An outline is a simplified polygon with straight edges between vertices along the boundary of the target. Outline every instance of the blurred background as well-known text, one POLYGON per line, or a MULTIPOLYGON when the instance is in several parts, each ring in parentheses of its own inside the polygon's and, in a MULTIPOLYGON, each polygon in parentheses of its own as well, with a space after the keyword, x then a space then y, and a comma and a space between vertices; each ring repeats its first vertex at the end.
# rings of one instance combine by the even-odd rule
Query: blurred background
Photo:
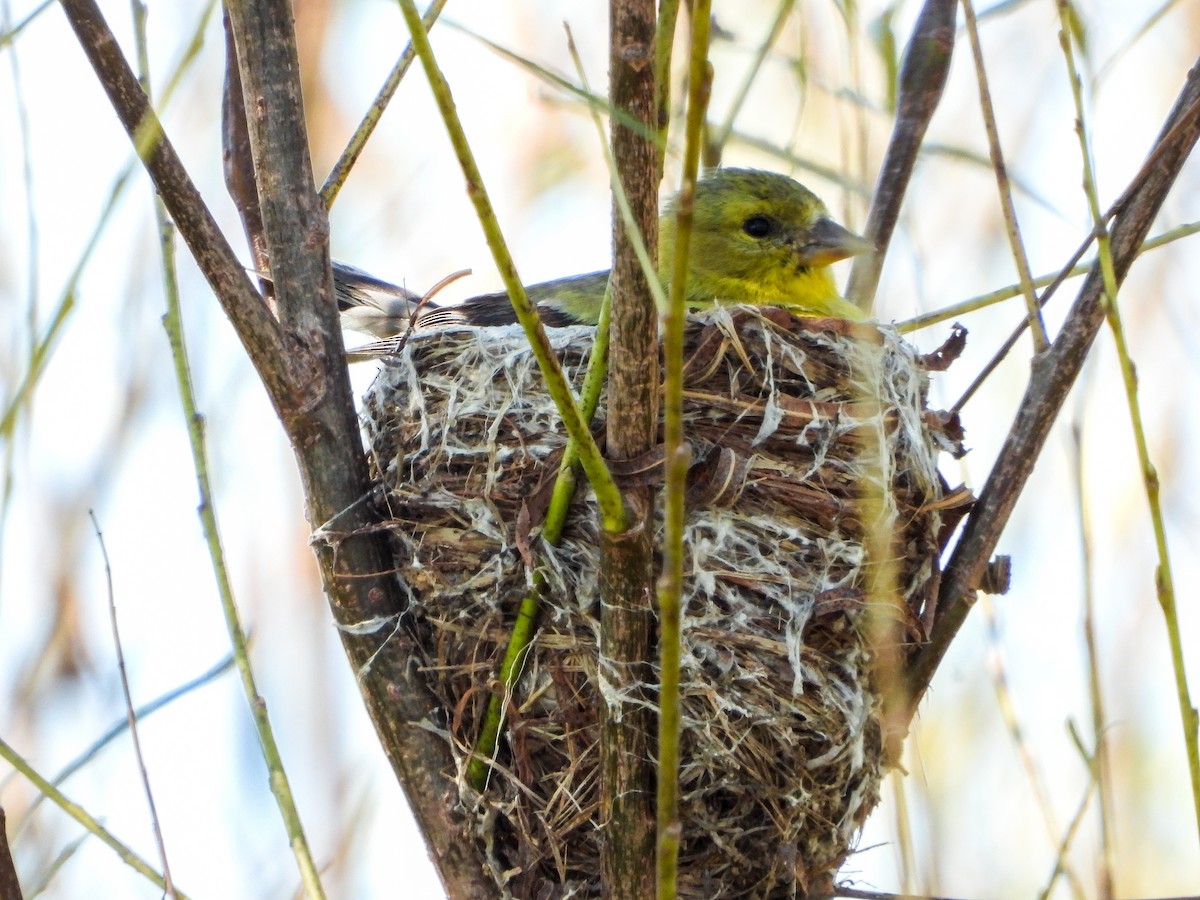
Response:
MULTIPOLYGON (((103 531, 133 702, 142 705, 184 686, 229 658, 230 647, 196 511, 198 494, 167 344, 151 188, 56 3, 0 1, 0 451, 0 736, 48 779, 93 748, 62 789, 148 860, 157 856, 128 733, 94 746, 125 715, 109 618, 105 568, 89 509, 103 531)), ((858 888, 968 897, 1185 895, 1200 892, 1200 852, 1166 629, 1156 597, 1154 540, 1111 334, 1104 330, 999 548, 1014 559, 1011 592, 981 599, 940 670, 908 741, 904 762, 842 874, 858 888), (1084 756, 1105 741, 1109 761, 1098 788, 1084 756), (1083 628, 1089 608, 1095 623, 1092 655, 1083 628)), ((179 251, 183 312, 226 552, 259 681, 330 897, 439 897, 440 887, 362 706, 316 578, 292 455, 256 377, 186 250, 179 251)), ((576 99, 483 41, 576 81, 563 24, 571 29, 591 88, 606 91, 607 5, 544 0, 452 0, 432 37, 521 273, 527 283, 609 265, 609 182, 594 123, 576 99)), ((733 123, 722 162, 790 172, 822 195, 839 221, 860 228, 892 122, 894 58, 908 37, 919 2, 716 0, 712 123, 733 123)), ((289 898, 299 882, 241 690, 227 668, 140 720, 141 739, 174 878, 193 897, 289 898)), ((419 65, 406 78, 331 212, 333 256, 421 292, 455 269, 474 270, 442 297, 467 296, 501 287, 419 65)), ((897 322, 1015 283, 966 35, 960 32, 950 79, 910 188, 878 295, 877 317, 897 322)), ((1200 690, 1200 403, 1200 259, 1192 237, 1149 252, 1136 263, 1120 297, 1164 507, 1189 676, 1200 690)), ((1058 9, 1052 0, 979 3, 982 46, 1026 249, 1035 275, 1057 271, 1091 229, 1058 9)), ((1073 4, 1087 130, 1103 207, 1119 196, 1142 162, 1198 52, 1200 6, 1194 2, 1087 0, 1073 4)), ((398 8, 385 0, 295 0, 315 172, 320 184, 408 39, 398 8)), ((234 246, 250 261, 221 173, 222 34, 213 4, 149 3, 151 81, 157 94, 179 71, 180 85, 161 111, 169 135, 234 246)), ((26 897, 156 897, 161 893, 2 763, 0 795, 26 897)), ((1026 337, 963 410, 970 455, 942 465, 948 482, 980 489, 1023 392, 1032 351, 1026 337)), ((1019 299, 959 317, 971 332, 964 357, 933 380, 931 406, 950 407, 1023 316, 1019 299)), ((1187 164, 1151 234, 1200 219, 1200 161, 1187 164)), ((104 1, 104 13, 132 56, 130 6, 104 1)), ((1053 336, 1080 281, 1062 288, 1045 311, 1053 336)), ((951 327, 946 321, 909 336, 923 352, 939 346, 951 327)), ((352 370, 360 393, 373 375, 368 363, 352 370)), ((677 151, 664 184, 679 183, 677 151)))

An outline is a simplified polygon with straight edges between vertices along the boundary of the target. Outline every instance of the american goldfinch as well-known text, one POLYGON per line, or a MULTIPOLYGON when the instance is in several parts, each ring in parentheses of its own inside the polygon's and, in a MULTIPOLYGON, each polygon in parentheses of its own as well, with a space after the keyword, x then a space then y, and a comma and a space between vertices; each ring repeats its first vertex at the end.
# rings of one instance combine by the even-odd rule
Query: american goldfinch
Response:
MULTIPOLYGON (((685 300, 691 309, 719 304, 779 305, 801 316, 828 316, 860 320, 864 313, 838 295, 829 264, 873 249, 870 243, 831 220, 821 199, 796 181, 778 173, 746 169, 719 169, 697 182, 685 300)), ((345 327, 387 339, 414 327, 420 329, 453 325, 505 325, 517 321, 505 292, 476 296, 453 306, 432 303, 420 308, 417 294, 335 261, 334 272, 337 299, 345 327)), ((609 272, 602 271, 533 285, 526 289, 547 327, 597 323, 609 272)), ((668 203, 660 221, 660 276, 666 286, 675 258, 676 197, 668 203)))

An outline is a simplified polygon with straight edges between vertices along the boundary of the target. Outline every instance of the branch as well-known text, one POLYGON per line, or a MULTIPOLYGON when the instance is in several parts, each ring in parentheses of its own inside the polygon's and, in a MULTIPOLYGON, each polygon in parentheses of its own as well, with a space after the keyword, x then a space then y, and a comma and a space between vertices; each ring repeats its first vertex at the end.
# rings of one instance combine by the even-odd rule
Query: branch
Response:
POLYGON ((664 319, 663 353, 665 364, 663 445, 666 471, 663 505, 662 571, 658 589, 659 637, 659 696, 656 881, 659 900, 673 900, 677 892, 679 850, 682 842, 682 827, 679 814, 679 785, 682 717, 680 685, 685 568, 685 498, 691 451, 685 441, 683 402, 686 295, 697 177, 712 78, 709 60, 711 0, 695 0, 691 10, 692 23, 683 172, 675 209, 675 251, 670 278, 670 295, 664 319))
MULTIPOLYGON (((908 722, 912 717, 941 660, 973 604, 984 571, 1065 399, 1078 377, 1092 343, 1106 316, 1104 282, 1100 266, 1095 264, 1086 279, 1057 340, 1043 353, 1033 357, 1031 380, 1005 442, 946 568, 938 597, 937 617, 929 641, 912 659, 908 673, 908 722)), ((1117 284, 1123 282, 1169 189, 1200 135, 1200 60, 1188 74, 1188 78, 1147 161, 1117 205, 1117 214, 1112 230, 1111 249, 1117 284)))
POLYGON ((233 31, 230 26, 228 7, 223 6, 222 22, 225 36, 226 66, 226 82, 222 97, 222 137, 224 172, 226 187, 237 208, 251 252, 255 271, 260 273, 259 284, 267 299, 273 303, 274 293, 270 278, 270 261, 265 242, 264 226, 255 177, 253 161, 243 99, 243 92, 233 31))
MULTIPOLYGON (((603 682, 601 713, 601 821, 605 826, 600 869, 606 897, 653 898, 655 841, 653 735, 655 729, 654 698, 648 695, 652 683, 655 640, 652 601, 655 580, 653 542, 654 491, 649 487, 626 489, 627 531, 603 534, 600 567, 601 628, 598 678, 603 682)), ((634 242, 614 199, 613 220, 612 314, 607 417, 607 453, 613 460, 635 458, 650 450, 658 436, 658 317, 646 275, 637 257, 634 242)), ((659 152, 650 136, 656 135, 660 120, 655 80, 656 21, 654 0, 612 0, 610 7, 610 107, 643 124, 644 130, 629 128, 613 117, 612 145, 617 177, 651 257, 657 258, 659 152)))
POLYGON ((7 836, 7 825, 4 810, 0 806, 0 896, 9 900, 22 900, 23 894, 17 875, 7 836))
MULTIPOLYGON (((328 256, 328 221, 324 204, 317 195, 313 180, 299 79, 299 65, 290 3, 285 0, 228 0, 225 12, 236 46, 242 93, 241 109, 236 108, 236 97, 226 96, 226 110, 234 116, 240 111, 246 123, 262 230, 279 319, 301 345, 286 348, 293 361, 303 350, 343 360, 344 352, 333 299, 328 256), (322 295, 313 303, 313 293, 322 295)), ((319 358, 310 363, 323 368, 319 358)))
MULTIPOLYGON (((252 360, 286 358, 281 331, 247 277, 242 266, 202 200, 160 124, 94 0, 60 0, 66 16, 165 205, 252 360)), ((285 394, 289 385, 283 373, 274 368, 259 371, 272 398, 285 394)))
POLYGON ((353 402, 330 275, 326 210, 313 181, 298 77, 299 69, 289 0, 264 0, 258 3, 228 2, 242 89, 242 104, 228 96, 227 108, 255 111, 246 121, 264 235, 280 320, 287 330, 293 383, 304 400, 280 410, 299 466, 321 577, 347 653, 358 676, 365 705, 424 836, 448 893, 456 898, 489 897, 495 894, 456 806, 447 798, 454 788, 446 776, 455 769, 448 745, 428 725, 429 712, 438 705, 409 661, 417 654, 405 618, 405 598, 391 568, 391 548, 367 499, 370 480, 353 402))
POLYGON ((390 547, 365 499, 369 483, 332 295, 324 211, 312 183, 300 97, 290 6, 285 0, 260 5, 230 4, 230 19, 241 58, 251 61, 242 71, 243 92, 255 114, 249 135, 263 220, 261 233, 269 252, 281 321, 277 321, 256 291, 184 169, 93 0, 61 0, 66 15, 176 225, 234 327, 264 383, 296 453, 322 579, 349 656, 359 675, 367 709, 425 836, 448 891, 455 897, 491 897, 495 892, 447 795, 452 788, 442 773, 454 770, 448 746, 425 725, 434 703, 408 663, 412 643, 403 623, 404 598, 390 569, 390 547))
POLYGON ((939 102, 948 76, 955 37, 955 20, 957 0, 926 0, 915 24, 900 71, 896 122, 878 179, 864 234, 875 246, 875 252, 856 256, 846 291, 847 298, 865 311, 871 308, 883 263, 926 129, 939 102))

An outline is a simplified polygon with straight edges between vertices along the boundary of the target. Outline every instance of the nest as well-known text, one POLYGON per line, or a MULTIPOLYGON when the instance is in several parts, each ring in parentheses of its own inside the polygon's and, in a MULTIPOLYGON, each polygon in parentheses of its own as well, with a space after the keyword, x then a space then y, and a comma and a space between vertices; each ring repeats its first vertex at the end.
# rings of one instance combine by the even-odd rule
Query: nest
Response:
MULTIPOLYGON (((802 896, 827 889, 877 799, 885 753, 881 719, 880 640, 872 610, 886 609, 885 641, 893 648, 915 636, 936 588, 946 489, 935 465, 938 450, 954 443, 943 420, 925 410, 927 367, 891 328, 795 317, 777 310, 734 307, 690 315, 685 344, 685 423, 693 461, 689 474, 683 636, 680 897, 802 896), (886 570, 888 590, 880 597, 879 573, 886 570)), ((473 814, 479 844, 501 893, 521 897, 599 896, 599 851, 598 530, 593 499, 585 486, 578 490, 561 544, 552 548, 536 538, 546 495, 565 445, 565 434, 523 335, 513 327, 416 334, 382 370, 366 399, 366 427, 397 548, 398 573, 412 600, 408 618, 423 654, 420 664, 442 709, 430 713, 453 742, 461 803, 473 814), (503 735, 485 791, 472 791, 464 777, 513 624, 518 604, 531 588, 530 561, 545 578, 538 629, 506 705, 503 735)), ((550 340, 577 388, 592 348, 592 328, 551 329, 550 340)))

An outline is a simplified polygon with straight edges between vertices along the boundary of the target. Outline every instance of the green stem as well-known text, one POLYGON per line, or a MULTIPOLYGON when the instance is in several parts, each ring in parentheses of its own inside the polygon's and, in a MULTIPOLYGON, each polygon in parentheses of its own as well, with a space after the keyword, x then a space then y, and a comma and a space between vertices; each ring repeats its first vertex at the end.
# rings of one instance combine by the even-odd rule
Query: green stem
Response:
POLYGON ((1076 108, 1076 130, 1079 138, 1084 174, 1084 185, 1094 223, 1099 232, 1097 247, 1104 287, 1104 309, 1117 352, 1129 410, 1132 429, 1145 488, 1155 540, 1158 562, 1155 580, 1158 599, 1166 625, 1191 784, 1198 838, 1200 830, 1200 718, 1190 696, 1164 519, 1162 512, 1158 474, 1150 456, 1138 394, 1136 373, 1126 340, 1117 299, 1118 284, 1108 231, 1103 226, 1089 144, 1080 79, 1075 65, 1070 33, 1070 11, 1066 0, 1058 0, 1061 24, 1060 38, 1076 108))
MULTIPOLYGON (((33 784, 41 794, 47 797, 87 830, 116 852, 124 862, 156 885, 159 889, 166 890, 166 884, 162 876, 128 846, 116 838, 82 807, 70 800, 57 788, 43 777, 10 745, 0 737, 0 758, 4 759, 33 784)), ((187 900, 187 895, 175 887, 175 896, 181 900, 187 900)))
POLYGON ((312 857, 269 718, 266 702, 259 693, 251 666, 245 632, 242 626, 224 554, 210 482, 204 432, 205 418, 199 413, 190 374, 190 367, 182 327, 181 310, 173 255, 172 226, 163 218, 161 239, 167 309, 162 321, 169 341, 181 403, 185 417, 200 501, 198 510, 241 683, 251 711, 262 754, 269 773, 269 782, 299 868, 307 897, 324 898, 316 863, 312 857))
POLYGON ((467 770, 467 781, 474 790, 482 792, 486 787, 492 761, 498 749, 500 731, 504 718, 505 707, 515 687, 531 644, 540 610, 540 597, 545 585, 545 576, 540 570, 534 573, 534 584, 521 601, 499 674, 500 690, 491 693, 487 710, 467 770))
POLYGON ((625 529, 626 515, 621 494, 605 463, 542 327, 535 308, 528 298, 500 229, 480 172, 463 130, 449 86, 439 68, 427 35, 413 0, 399 0, 417 54, 420 58, 468 185, 468 194, 475 208, 486 238, 518 319, 528 338, 546 384, 547 391, 555 403, 568 434, 577 443, 581 464, 596 496, 603 528, 610 533, 619 533, 625 529))
MULTIPOLYGON (((468 781, 476 791, 485 789, 489 762, 497 752, 505 705, 515 685, 527 647, 533 636, 532 623, 536 622, 544 580, 543 573, 536 571, 532 590, 521 600, 516 623, 501 664, 499 682, 503 687, 502 692, 492 694, 468 769, 468 781)), ((613 195, 658 307, 665 308, 666 298, 641 234, 635 225, 627 196, 617 174, 598 108, 592 105, 590 111, 611 176, 613 195)), ((611 310, 611 286, 605 292, 582 390, 581 407, 585 421, 592 422, 607 379, 611 310)), ((554 547, 559 544, 577 481, 578 455, 574 440, 569 440, 564 452, 541 533, 542 540, 554 547)), ((590 90, 571 32, 568 27, 568 48, 585 91, 590 90)))
MULTIPOLYGON (((415 55, 411 42, 404 50, 384 82, 374 100, 320 189, 320 195, 327 208, 331 208, 351 170, 377 126, 400 83, 410 67, 415 55)), ((422 21, 427 32, 438 19, 448 0, 433 0, 422 21)))
MULTIPOLYGON (((504 708, 514 689, 531 642, 540 610, 540 598, 545 585, 545 574, 539 569, 533 573, 534 584, 521 601, 511 635, 501 664, 498 680, 503 689, 492 693, 467 771, 468 782, 477 792, 485 789, 491 761, 498 750, 500 730, 504 719, 504 708)), ((541 534, 542 539, 553 547, 559 544, 567 519, 577 480, 576 476, 578 457, 574 441, 569 441, 564 452, 541 534)), ((606 290, 582 392, 582 413, 590 423, 597 409, 607 370, 608 333, 611 305, 611 293, 606 290)))
MULTIPOLYGON (((898 322, 894 326, 902 333, 909 333, 942 322, 947 321, 977 310, 1022 295, 1021 284, 1011 284, 1004 287, 959 302, 950 306, 898 322)), ((1200 222, 1191 222, 1177 227, 1147 240, 1141 248, 1141 252, 1153 250, 1200 232, 1200 222)), ((1033 279, 1033 287, 1040 288, 1073 277, 1087 274, 1096 264, 1096 260, 1090 260, 1085 263, 1076 264, 1065 272, 1057 272, 1043 275, 1033 279)))
POLYGON ((686 478, 690 453, 684 439, 683 410, 683 348, 686 319, 685 299, 696 182, 712 76, 708 58, 711 0, 696 0, 692 15, 692 41, 689 65, 689 88, 682 183, 676 206, 676 246, 664 332, 664 452, 665 462, 663 567, 658 589, 660 677, 659 754, 657 786, 657 893, 659 900, 673 900, 677 892, 678 858, 682 827, 679 818, 679 780, 681 711, 680 684, 686 478))
POLYGON ((673 47, 679 8, 679 0, 660 0, 656 25, 655 40, 655 75, 656 105, 658 120, 658 133, 657 138, 659 150, 657 176, 660 183, 663 177, 669 133, 670 116, 671 66, 673 47))

